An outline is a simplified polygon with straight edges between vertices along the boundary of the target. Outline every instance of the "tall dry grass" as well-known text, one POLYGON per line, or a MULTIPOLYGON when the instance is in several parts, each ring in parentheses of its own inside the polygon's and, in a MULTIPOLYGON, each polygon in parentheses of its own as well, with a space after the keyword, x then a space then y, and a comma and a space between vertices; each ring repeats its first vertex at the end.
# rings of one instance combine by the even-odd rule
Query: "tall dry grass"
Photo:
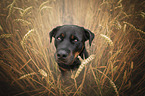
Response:
MULTIPOLYGON (((132 20, 130 17, 135 18, 134 14, 131 14, 136 10, 129 11, 123 6, 126 6, 123 0, 11 0, 9 1, 3 0, 1 4, 2 8, 1 18, 1 25, 0 29, 1 33, 0 37, 1 41, 0 45, 1 47, 0 51, 1 55, 0 68, 1 68, 0 75, 2 76, 2 80, 5 80, 9 83, 16 88, 19 88, 23 90, 23 92, 16 93, 12 95, 24 95, 24 94, 36 96, 45 95, 53 95, 60 96, 64 95, 68 96, 72 95, 75 96, 80 95, 93 96, 91 95, 100 96, 106 96, 136 94, 143 94, 144 89, 139 89, 144 80, 143 78, 134 85, 132 83, 135 78, 131 79, 136 71, 144 64, 144 53, 142 54, 140 53, 144 52, 144 36, 145 32, 141 30, 144 27, 137 27, 132 24, 132 20), (75 74, 77 70, 69 73, 64 77, 62 77, 58 68, 57 64, 54 59, 55 48, 52 41, 50 45, 49 38, 49 32, 55 27, 59 25, 63 25, 66 24, 73 24, 77 25, 82 26, 90 30, 95 34, 95 38, 91 47, 89 46, 88 42, 86 43, 89 54, 96 54, 93 60, 82 68, 77 75, 79 76, 72 79, 71 76, 75 74), (139 88, 134 93, 126 92, 128 89, 134 90, 135 87, 139 88)), ((144 19, 144 13, 141 9, 140 15, 144 19)), ((141 2, 138 6, 142 6, 145 2, 141 2)), ((133 3, 132 6, 136 4, 133 3)), ((144 72, 143 70, 140 72, 144 72)))

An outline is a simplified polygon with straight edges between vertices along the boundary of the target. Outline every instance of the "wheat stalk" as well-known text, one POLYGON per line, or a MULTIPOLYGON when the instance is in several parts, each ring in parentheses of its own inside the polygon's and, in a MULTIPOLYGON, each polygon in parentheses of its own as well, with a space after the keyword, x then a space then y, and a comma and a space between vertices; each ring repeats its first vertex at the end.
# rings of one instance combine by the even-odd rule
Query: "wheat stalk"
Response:
POLYGON ((31 23, 29 21, 22 19, 14 19, 14 22, 20 22, 30 25, 31 23))
MULTIPOLYGON (((20 77, 19 79, 21 79, 25 78, 29 76, 36 75, 38 73, 33 72, 32 73, 26 74, 20 77)), ((47 77, 47 73, 42 69, 38 69, 40 70, 38 71, 42 76, 47 77)))
POLYGON ((25 16, 28 11, 34 7, 31 6, 27 8, 23 11, 22 16, 22 17, 25 16))
POLYGON ((117 3, 118 6, 122 1, 123 0, 119 0, 117 3))
POLYGON ((114 60, 115 56, 116 58, 117 56, 121 51, 121 48, 120 50, 116 50, 118 51, 112 55, 109 59, 108 61, 114 60))
POLYGON ((49 0, 45 2, 44 2, 39 6, 39 10, 46 4, 50 2, 49 0))
POLYGON ((119 21, 116 20, 116 25, 118 25, 118 28, 121 29, 122 27, 119 21))
POLYGON ((113 42, 108 36, 101 34, 100 33, 101 37, 102 37, 108 42, 111 47, 115 46, 114 45, 113 42))
POLYGON ((141 12, 140 14, 143 18, 144 20, 145 16, 145 12, 141 12))
POLYGON ((0 24, 0 29, 3 33, 3 29, 1 25, 0 24))
POLYGON ((133 64, 134 64, 132 60, 131 65, 131 69, 133 69, 133 64))
POLYGON ((78 57, 81 62, 83 61, 83 60, 79 55, 78 57))
POLYGON ((123 32, 127 31, 126 30, 126 24, 124 24, 123 28, 123 32))
POLYGON ((21 72, 11 65, 7 64, 2 60, 0 60, 0 62, 1 66, 5 65, 11 68, 12 69, 16 72, 20 74, 23 74, 21 72))
POLYGON ((15 7, 13 8, 21 11, 25 11, 23 9, 18 7, 15 7))
POLYGON ((145 34, 145 32, 139 29, 138 29, 133 25, 129 23, 124 21, 123 23, 126 24, 130 26, 137 31, 143 34, 145 34))
MULTIPOLYGON (((80 73, 86 64, 93 60, 95 57, 95 55, 90 55, 87 59, 83 60, 82 59, 79 61, 83 61, 82 62, 77 71, 75 75, 72 74, 71 78, 74 79, 79 76, 80 73)), ((79 58, 80 58, 80 57, 79 56, 79 58)))
POLYGON ((7 17, 6 20, 6 22, 11 15, 12 14, 12 10, 16 1, 17 0, 13 0, 13 2, 9 5, 6 7, 9 8, 9 12, 7 17))
POLYGON ((49 9, 53 8, 48 6, 44 6, 39 10, 42 11, 44 9, 49 9))
POLYGON ((40 70, 38 71, 42 76, 47 77, 47 73, 42 69, 38 69, 40 70))
POLYGON ((25 45, 24 47, 25 43, 26 39, 27 41, 28 35, 29 37, 31 33, 34 32, 34 29, 29 30, 27 33, 26 33, 21 41, 21 45, 23 48, 24 49, 25 49, 25 45))
POLYGON ((8 38, 12 36, 14 34, 2 34, 1 36, 0 34, 0 38, 8 38))
POLYGON ((125 81, 127 77, 127 70, 125 70, 124 73, 123 77, 123 81, 125 81))
POLYGON ((106 77, 110 82, 110 83, 114 89, 116 93, 117 96, 119 96, 119 93, 115 84, 110 78, 101 71, 97 69, 97 71, 106 77))
POLYGON ((29 76, 36 75, 36 73, 35 72, 31 72, 33 73, 26 74, 20 77, 19 80, 25 78, 29 76))

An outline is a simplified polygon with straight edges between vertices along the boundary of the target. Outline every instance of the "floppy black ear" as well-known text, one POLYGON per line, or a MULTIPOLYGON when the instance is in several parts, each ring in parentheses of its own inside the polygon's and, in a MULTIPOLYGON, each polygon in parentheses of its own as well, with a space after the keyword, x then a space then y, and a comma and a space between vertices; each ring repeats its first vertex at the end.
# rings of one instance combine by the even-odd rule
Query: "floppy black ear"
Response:
POLYGON ((85 41, 89 40, 89 44, 91 47, 91 44, 95 36, 90 30, 86 29, 84 29, 85 31, 85 41))
POLYGON ((55 28, 49 33, 50 39, 50 44, 52 41, 52 37, 56 37, 55 36, 57 32, 61 26, 59 26, 55 28))

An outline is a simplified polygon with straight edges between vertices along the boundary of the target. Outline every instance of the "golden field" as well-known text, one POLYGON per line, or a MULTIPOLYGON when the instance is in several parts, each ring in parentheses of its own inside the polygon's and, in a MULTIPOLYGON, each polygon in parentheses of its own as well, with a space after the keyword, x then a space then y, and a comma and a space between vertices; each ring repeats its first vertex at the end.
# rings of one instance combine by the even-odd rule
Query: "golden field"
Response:
POLYGON ((3 96, 7 95, 18 96, 87 96, 143 96, 145 93, 145 88, 143 85, 145 81, 145 11, 145 1, 143 0, 97 0, 1 0, 0 6, 0 48, 0 91, 0 95, 3 96), (49 32, 57 26, 66 24, 72 24, 82 26, 90 30, 96 35, 91 47, 86 41, 86 47, 88 51, 91 56, 94 55, 93 59, 83 61, 87 63, 80 72, 76 78, 71 78, 71 76, 75 74, 77 70, 69 73, 66 77, 62 77, 54 58, 55 48, 53 43, 54 42, 50 43, 49 32))

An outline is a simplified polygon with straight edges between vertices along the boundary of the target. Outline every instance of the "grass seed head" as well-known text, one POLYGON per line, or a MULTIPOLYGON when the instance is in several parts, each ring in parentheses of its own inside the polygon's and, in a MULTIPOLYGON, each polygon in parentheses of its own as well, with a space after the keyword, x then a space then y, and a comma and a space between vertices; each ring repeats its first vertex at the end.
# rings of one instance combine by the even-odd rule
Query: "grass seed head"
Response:
POLYGON ((40 69, 39 72, 42 76, 47 77, 47 73, 42 69, 40 69))
POLYGON ((28 31, 24 36, 21 42, 21 46, 22 46, 24 50, 25 48, 25 42, 32 32, 34 32, 34 29, 32 29, 28 31))
POLYGON ((91 55, 87 58, 88 59, 82 60, 81 64, 76 73, 76 74, 71 76, 71 78, 75 79, 75 78, 79 76, 80 73, 86 64, 93 60, 95 57, 95 55, 91 55))
POLYGON ((27 25, 28 25, 32 24, 28 21, 23 19, 14 19, 14 22, 21 22, 27 25))
POLYGON ((23 17, 34 7, 31 6, 27 8, 23 11, 22 15, 23 17))
POLYGON ((14 34, 2 34, 1 36, 0 34, 0 38, 8 38, 12 36, 14 34))
POLYGON ((104 38, 109 44, 109 45, 113 47, 114 45, 113 46, 113 42, 108 36, 101 34, 99 35, 104 38))
POLYGON ((31 72, 33 73, 26 74, 20 77, 19 79, 23 79, 29 76, 36 75, 36 73, 35 72, 31 72))

